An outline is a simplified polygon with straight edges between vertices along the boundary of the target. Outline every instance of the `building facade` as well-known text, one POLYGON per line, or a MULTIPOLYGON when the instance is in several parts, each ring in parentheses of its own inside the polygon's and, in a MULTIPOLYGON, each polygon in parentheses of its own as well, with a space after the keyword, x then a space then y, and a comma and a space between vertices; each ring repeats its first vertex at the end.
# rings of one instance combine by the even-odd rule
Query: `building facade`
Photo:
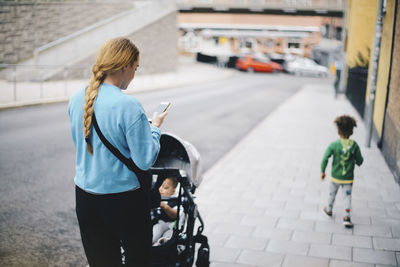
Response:
POLYGON ((334 36, 334 43, 339 45, 340 41, 335 39, 340 36, 341 26, 342 18, 328 18, 320 16, 304 16, 260 14, 240 14, 218 13, 192 13, 186 12, 178 14, 178 26, 180 30, 180 39, 179 43, 180 52, 201 52, 205 49, 210 50, 223 50, 227 53, 237 54, 250 52, 273 53, 285 54, 289 53, 307 57, 311 57, 312 48, 319 44, 322 37, 334 36), (331 22, 335 25, 331 27, 331 22))
POLYGON ((345 44, 346 60, 346 71, 347 95, 362 117, 367 121, 372 107, 372 133, 373 138, 381 149, 397 181, 400 182, 400 79, 399 75, 400 71, 399 8, 398 0, 382 0, 382 8, 380 13, 380 2, 375 0, 348 0, 346 11, 346 24, 345 28, 346 34, 345 44), (374 51, 378 51, 379 56, 376 71, 373 67, 374 51), (377 33, 380 29, 379 51, 374 45, 377 33), (382 28, 376 27, 379 14, 382 14, 382 28), (375 93, 371 94, 372 87, 375 86, 375 93), (371 98, 374 102, 372 105, 371 98))

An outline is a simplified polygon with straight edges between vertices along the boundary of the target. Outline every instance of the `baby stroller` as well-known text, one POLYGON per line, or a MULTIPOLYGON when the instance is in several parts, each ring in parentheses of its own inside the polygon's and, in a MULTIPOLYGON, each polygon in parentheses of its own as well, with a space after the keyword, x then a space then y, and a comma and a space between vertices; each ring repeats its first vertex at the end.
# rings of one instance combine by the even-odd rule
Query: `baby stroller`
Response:
POLYGON ((166 267, 188 267, 192 266, 197 255, 196 266, 201 267, 209 267, 209 247, 207 237, 202 234, 204 227, 204 223, 198 211, 197 206, 194 201, 194 195, 196 188, 200 185, 202 178, 200 175, 199 154, 193 145, 171 134, 165 133, 161 135, 160 142, 161 148, 156 162, 150 171, 153 176, 153 191, 159 194, 158 189, 166 177, 175 177, 179 183, 176 189, 176 196, 165 198, 161 196, 161 201, 176 201, 177 205, 177 217, 172 230, 172 235, 169 240, 152 247, 152 260, 153 266, 166 267), (197 232, 194 231, 197 226, 197 232))

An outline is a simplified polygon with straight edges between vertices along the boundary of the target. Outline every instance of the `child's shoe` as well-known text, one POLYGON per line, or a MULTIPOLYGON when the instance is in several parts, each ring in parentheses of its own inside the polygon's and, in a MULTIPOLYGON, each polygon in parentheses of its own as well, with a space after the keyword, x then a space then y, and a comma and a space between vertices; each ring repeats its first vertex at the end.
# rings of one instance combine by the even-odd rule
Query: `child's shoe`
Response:
POLYGON ((326 207, 323 207, 323 210, 324 214, 330 217, 332 216, 332 211, 327 211, 326 207))
POLYGON ((345 216, 343 220, 343 224, 346 228, 350 228, 354 226, 353 225, 351 221, 349 216, 345 216))

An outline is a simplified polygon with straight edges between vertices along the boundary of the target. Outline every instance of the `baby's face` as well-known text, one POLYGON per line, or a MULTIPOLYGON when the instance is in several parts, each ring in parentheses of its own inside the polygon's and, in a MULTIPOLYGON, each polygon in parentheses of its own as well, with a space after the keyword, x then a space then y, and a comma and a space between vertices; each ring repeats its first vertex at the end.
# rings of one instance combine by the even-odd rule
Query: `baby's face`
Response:
POLYGON ((175 190, 175 188, 173 182, 169 179, 165 179, 162 185, 160 186, 159 191, 161 196, 172 196, 174 194, 175 190))

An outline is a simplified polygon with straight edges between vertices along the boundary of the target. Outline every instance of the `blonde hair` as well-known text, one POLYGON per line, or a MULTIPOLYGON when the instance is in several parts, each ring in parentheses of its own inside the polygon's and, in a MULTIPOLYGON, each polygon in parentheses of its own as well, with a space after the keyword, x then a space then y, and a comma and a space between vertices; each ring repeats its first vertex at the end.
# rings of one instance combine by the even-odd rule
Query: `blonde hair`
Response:
POLYGON ((139 51, 135 45, 127 38, 116 38, 108 41, 101 47, 95 63, 92 69, 92 77, 86 90, 85 97, 83 122, 84 126, 83 130, 89 154, 93 154, 93 149, 89 142, 89 137, 91 130, 92 118, 94 111, 94 105, 100 86, 103 82, 108 74, 111 74, 129 65, 132 66, 138 59, 139 55, 139 51))

